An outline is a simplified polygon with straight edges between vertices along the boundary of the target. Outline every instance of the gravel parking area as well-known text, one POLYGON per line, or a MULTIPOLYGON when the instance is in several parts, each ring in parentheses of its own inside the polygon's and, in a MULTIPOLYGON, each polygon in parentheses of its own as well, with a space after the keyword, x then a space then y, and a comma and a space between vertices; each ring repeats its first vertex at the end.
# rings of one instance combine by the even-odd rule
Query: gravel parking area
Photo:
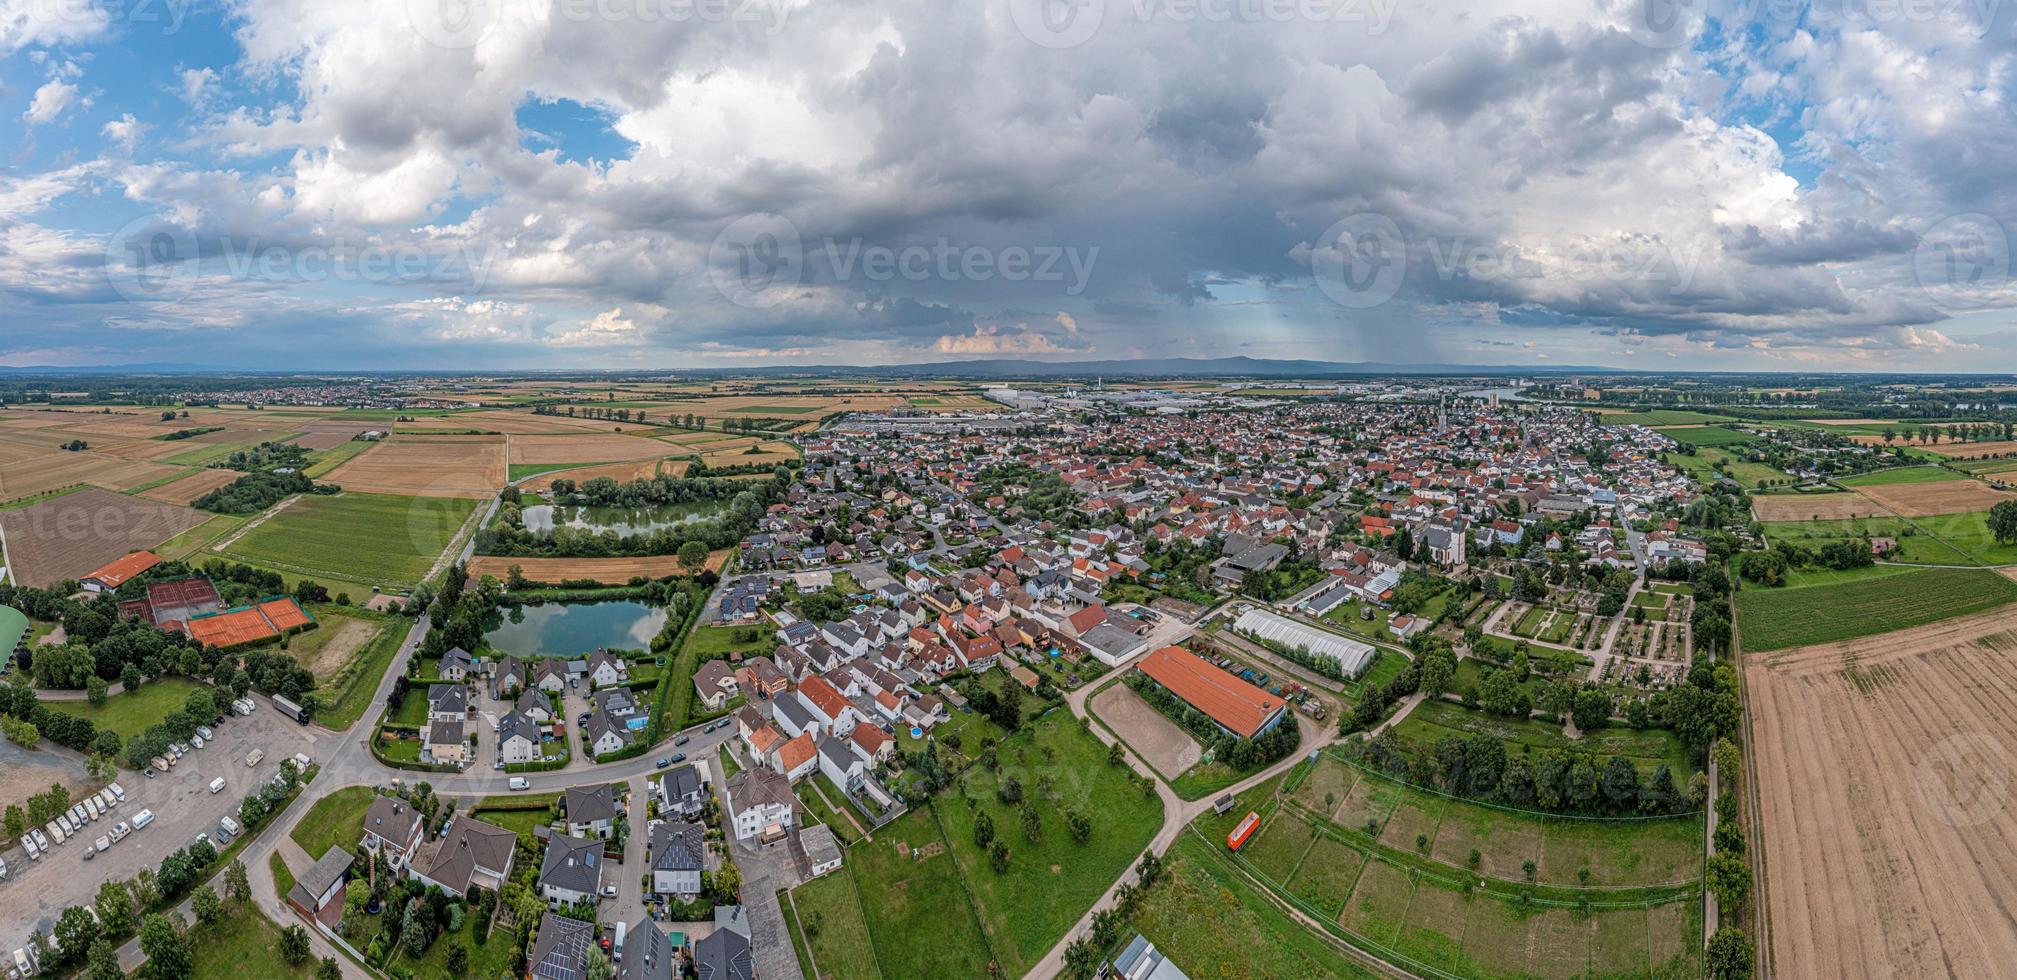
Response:
POLYGON ((199 832, 215 832, 222 816, 235 815, 241 801, 260 783, 277 775, 279 760, 300 752, 319 759, 318 741, 332 747, 340 736, 296 724, 278 713, 264 697, 253 695, 260 707, 250 716, 229 718, 216 732, 218 740, 185 755, 169 772, 148 780, 140 772, 122 771, 115 779, 126 792, 126 801, 108 815, 87 825, 88 839, 94 839, 120 820, 129 821, 143 808, 154 811, 155 822, 87 862, 82 859, 88 840, 72 838, 33 863, 19 847, 4 854, 9 874, 0 884, 0 942, 9 950, 24 943, 33 930, 50 931, 63 907, 91 904, 103 880, 132 878, 143 868, 155 868, 164 857, 192 842, 199 832), (267 753, 257 768, 246 766, 244 759, 256 747, 267 753), (227 786, 216 794, 209 793, 208 784, 221 775, 227 786))

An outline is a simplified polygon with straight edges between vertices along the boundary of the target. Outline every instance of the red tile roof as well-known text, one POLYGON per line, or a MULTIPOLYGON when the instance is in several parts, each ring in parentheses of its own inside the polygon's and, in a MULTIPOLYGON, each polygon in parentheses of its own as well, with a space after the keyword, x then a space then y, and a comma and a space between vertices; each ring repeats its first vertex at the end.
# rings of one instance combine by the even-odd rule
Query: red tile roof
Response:
POLYGON ((137 575, 157 565, 161 560, 150 551, 136 551, 115 560, 86 575, 84 579, 95 580, 110 588, 115 588, 137 575))
POLYGON ((1267 721, 1282 710, 1282 701, 1267 692, 1218 668, 1180 647, 1168 646, 1150 653, 1137 665, 1149 677, 1233 733, 1242 737, 1253 737, 1267 721))

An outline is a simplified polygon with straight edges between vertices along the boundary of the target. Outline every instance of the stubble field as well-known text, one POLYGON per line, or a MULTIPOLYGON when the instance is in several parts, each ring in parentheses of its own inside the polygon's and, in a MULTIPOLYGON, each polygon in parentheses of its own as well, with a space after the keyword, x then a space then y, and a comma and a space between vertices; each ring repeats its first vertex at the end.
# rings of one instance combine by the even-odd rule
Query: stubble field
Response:
POLYGON ((397 437, 387 440, 329 473, 325 479, 349 490, 383 494, 441 497, 484 498, 506 485, 505 445, 501 437, 397 437))
POLYGON ((150 548, 208 520, 211 515, 180 506, 128 496, 97 488, 88 488, 42 502, 0 513, 0 530, 4 530, 11 575, 17 581, 37 587, 84 575, 131 551, 150 548))
POLYGON ((1873 517, 1892 516, 1888 508, 1857 493, 1789 494, 1756 495, 1752 497, 1752 513, 1761 522, 1774 522, 1821 520, 1828 521, 1873 517))
POLYGON ((1877 636, 1748 657, 1745 674, 1753 718, 1752 745, 1765 851, 1764 877, 1771 961, 1781 975, 1848 977, 2002 976, 2017 945, 2017 920, 2007 912, 2017 901, 2017 782, 2017 637, 2006 614, 1993 612, 1877 636))

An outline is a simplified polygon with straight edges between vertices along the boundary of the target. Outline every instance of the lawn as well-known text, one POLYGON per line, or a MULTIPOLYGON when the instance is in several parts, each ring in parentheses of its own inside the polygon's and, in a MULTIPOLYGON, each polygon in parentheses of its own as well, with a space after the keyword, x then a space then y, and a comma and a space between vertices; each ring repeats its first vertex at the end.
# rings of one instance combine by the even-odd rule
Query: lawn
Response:
POLYGON ((192 977, 314 977, 316 962, 313 958, 298 967, 290 966, 279 955, 280 928, 255 907, 235 907, 231 913, 214 924, 193 926, 187 937, 193 960, 192 977))
MULTIPOLYGON (((876 886, 857 890, 874 957, 888 977, 979 977, 989 975, 990 950, 956 865, 929 806, 916 808, 878 831, 874 839, 850 848, 843 867, 861 880, 876 886)), ((1011 836, 1019 833, 1012 826, 1004 829, 1011 836)))
POLYGON ((941 797, 935 807, 1006 974, 1016 976, 1026 973, 1141 852, 1162 822, 1162 805, 1155 795, 1144 798, 1128 778, 1128 769, 1107 765, 1105 747, 1070 715, 1058 711, 1032 722, 997 748, 1000 774, 978 768, 965 773, 964 782, 975 806, 970 809, 955 790, 941 797), (1008 871, 996 874, 986 853, 974 843, 973 830, 977 813, 987 813, 1011 852, 1008 871), (1037 806, 1041 824, 1040 840, 1032 844, 1021 830, 1021 809, 999 803, 996 790, 1010 778, 1020 781, 1024 807, 1037 806), (1092 831, 1086 844, 1074 843, 1064 817, 1069 807, 1079 808, 1091 819, 1092 831))
POLYGON ((49 702, 48 706, 53 710, 92 721, 98 729, 115 731, 125 742, 162 721, 169 712, 182 708, 190 691, 208 687, 179 677, 161 677, 143 683, 137 691, 110 696, 102 707, 93 707, 86 701, 49 702))
POLYGON ((533 829, 547 824, 552 820, 552 808, 559 800, 561 793, 519 794, 486 798, 470 811, 472 816, 513 832, 528 841, 533 840, 533 829))
POLYGON ((1721 475, 1747 487, 1755 488, 1769 484, 1792 481, 1790 475, 1768 465, 1747 461, 1715 448, 1703 447, 1694 454, 1669 453, 1667 457, 1669 463, 1685 470, 1699 482, 1712 483, 1721 475))
POLYGON ((463 927, 456 932, 439 934, 422 958, 415 960, 402 952, 394 962, 414 978, 439 978, 443 980, 463 980, 469 978, 502 977, 510 974, 516 952, 510 936, 494 928, 483 944, 473 942, 474 916, 466 916, 463 927), (460 973, 451 973, 447 967, 447 952, 454 944, 468 947, 467 967, 460 973))
POLYGON ((1837 483, 1847 487, 1865 487, 1936 482, 1967 479, 1964 475, 1937 466, 1906 466, 1872 472, 1839 479, 1837 483))
POLYGON ((736 651, 747 653, 768 653, 775 648, 775 636, 763 627, 747 626, 716 627, 696 625, 688 632, 686 640, 671 665, 672 700, 669 709, 667 731, 683 728, 697 716, 694 709, 695 690, 692 679, 700 664, 709 659, 721 659, 736 651))
POLYGON ((2017 583, 1991 570, 1930 568, 1894 575, 1808 588, 1746 588, 1738 594, 1738 613, 1743 649, 1756 652, 1834 641, 1897 630, 1955 616, 1961 616, 2017 601, 2017 583))
POLYGON ((857 894, 858 885, 845 862, 841 870, 805 883, 792 891, 790 897, 810 953, 819 968, 814 970, 811 963, 803 964, 805 976, 845 980, 876 980, 882 976, 857 894))
POLYGON ((310 857, 318 859, 332 846, 340 846, 346 849, 354 848, 362 836, 364 815, 375 795, 369 786, 352 786, 337 790, 317 801, 292 829, 290 836, 310 857))
POLYGON ((347 493, 337 496, 304 496, 229 545, 225 556, 300 574, 384 586, 406 586, 420 582, 479 502, 472 500, 347 493))

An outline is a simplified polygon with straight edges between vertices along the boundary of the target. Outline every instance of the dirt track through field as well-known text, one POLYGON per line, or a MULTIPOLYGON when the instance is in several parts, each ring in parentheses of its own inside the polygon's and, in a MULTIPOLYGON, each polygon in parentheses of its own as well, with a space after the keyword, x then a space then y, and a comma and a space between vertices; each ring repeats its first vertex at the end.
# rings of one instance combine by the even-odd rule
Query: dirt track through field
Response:
POLYGON ((2017 936, 2017 776, 2017 624, 2008 608, 1883 635, 1751 656, 1746 666, 1767 864, 1765 868, 1773 963, 1781 976, 1874 977, 2007 976, 2017 936))

